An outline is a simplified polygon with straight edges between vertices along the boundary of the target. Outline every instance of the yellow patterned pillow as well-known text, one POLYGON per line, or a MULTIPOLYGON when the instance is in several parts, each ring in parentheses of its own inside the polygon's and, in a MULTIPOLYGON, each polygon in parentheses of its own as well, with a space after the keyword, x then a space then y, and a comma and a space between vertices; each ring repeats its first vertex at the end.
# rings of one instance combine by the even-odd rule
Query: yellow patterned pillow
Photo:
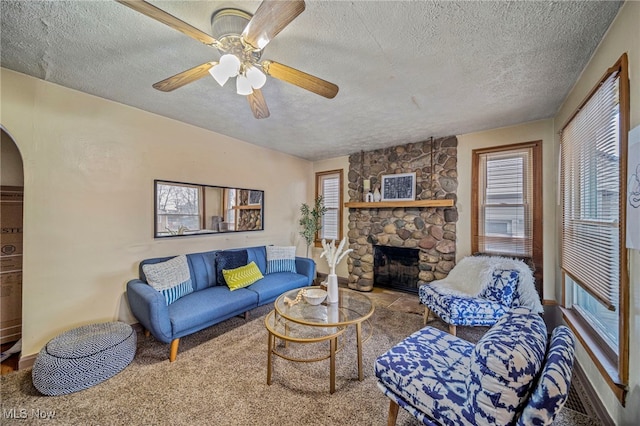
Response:
POLYGON ((222 271, 226 282, 231 291, 241 288, 246 287, 263 278, 263 276, 256 264, 253 261, 248 264, 235 269, 225 270, 222 271))

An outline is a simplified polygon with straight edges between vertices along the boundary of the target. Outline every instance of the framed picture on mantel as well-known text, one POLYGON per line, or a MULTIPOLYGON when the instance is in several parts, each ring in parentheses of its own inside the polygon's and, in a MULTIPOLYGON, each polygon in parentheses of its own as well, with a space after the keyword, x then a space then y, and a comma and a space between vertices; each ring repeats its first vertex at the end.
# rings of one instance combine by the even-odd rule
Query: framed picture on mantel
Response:
POLYGON ((404 173, 386 175, 381 176, 381 197, 382 201, 411 201, 415 200, 416 184, 416 172, 404 173))

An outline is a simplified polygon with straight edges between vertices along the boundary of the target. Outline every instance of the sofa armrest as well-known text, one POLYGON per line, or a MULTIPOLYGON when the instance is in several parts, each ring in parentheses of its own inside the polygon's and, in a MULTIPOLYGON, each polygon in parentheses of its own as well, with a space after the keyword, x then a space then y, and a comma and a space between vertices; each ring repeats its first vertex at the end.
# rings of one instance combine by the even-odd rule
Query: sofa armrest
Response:
POLYGON ((168 307, 163 295, 145 282, 139 279, 134 279, 127 282, 127 297, 130 308, 133 314, 143 327, 151 332, 156 338, 164 343, 169 343, 172 339, 172 328, 169 318, 168 307))
POLYGON ((314 261, 310 258, 296 257, 295 259, 296 269, 297 273, 304 275, 308 278, 308 285, 312 285, 313 281, 316 276, 316 265, 314 261))

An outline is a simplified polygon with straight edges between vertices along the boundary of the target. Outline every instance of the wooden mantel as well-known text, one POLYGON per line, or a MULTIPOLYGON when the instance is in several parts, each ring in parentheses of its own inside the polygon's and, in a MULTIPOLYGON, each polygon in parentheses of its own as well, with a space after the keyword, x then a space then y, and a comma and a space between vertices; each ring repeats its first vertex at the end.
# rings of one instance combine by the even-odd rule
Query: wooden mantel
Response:
POLYGON ((348 208, 359 208, 363 209, 376 208, 395 208, 418 207, 450 207, 454 206, 454 200, 450 199, 438 199, 436 200, 425 200, 403 201, 392 201, 370 202, 345 202, 344 206, 348 208))

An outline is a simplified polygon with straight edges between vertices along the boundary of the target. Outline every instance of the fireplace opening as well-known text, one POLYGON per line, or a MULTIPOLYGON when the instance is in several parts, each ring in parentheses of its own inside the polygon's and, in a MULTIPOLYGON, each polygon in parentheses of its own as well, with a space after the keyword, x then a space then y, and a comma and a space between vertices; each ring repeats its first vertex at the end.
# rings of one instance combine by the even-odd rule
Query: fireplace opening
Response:
POLYGON ((415 293, 418 293, 419 267, 419 249, 374 245, 374 286, 383 287, 415 293))

